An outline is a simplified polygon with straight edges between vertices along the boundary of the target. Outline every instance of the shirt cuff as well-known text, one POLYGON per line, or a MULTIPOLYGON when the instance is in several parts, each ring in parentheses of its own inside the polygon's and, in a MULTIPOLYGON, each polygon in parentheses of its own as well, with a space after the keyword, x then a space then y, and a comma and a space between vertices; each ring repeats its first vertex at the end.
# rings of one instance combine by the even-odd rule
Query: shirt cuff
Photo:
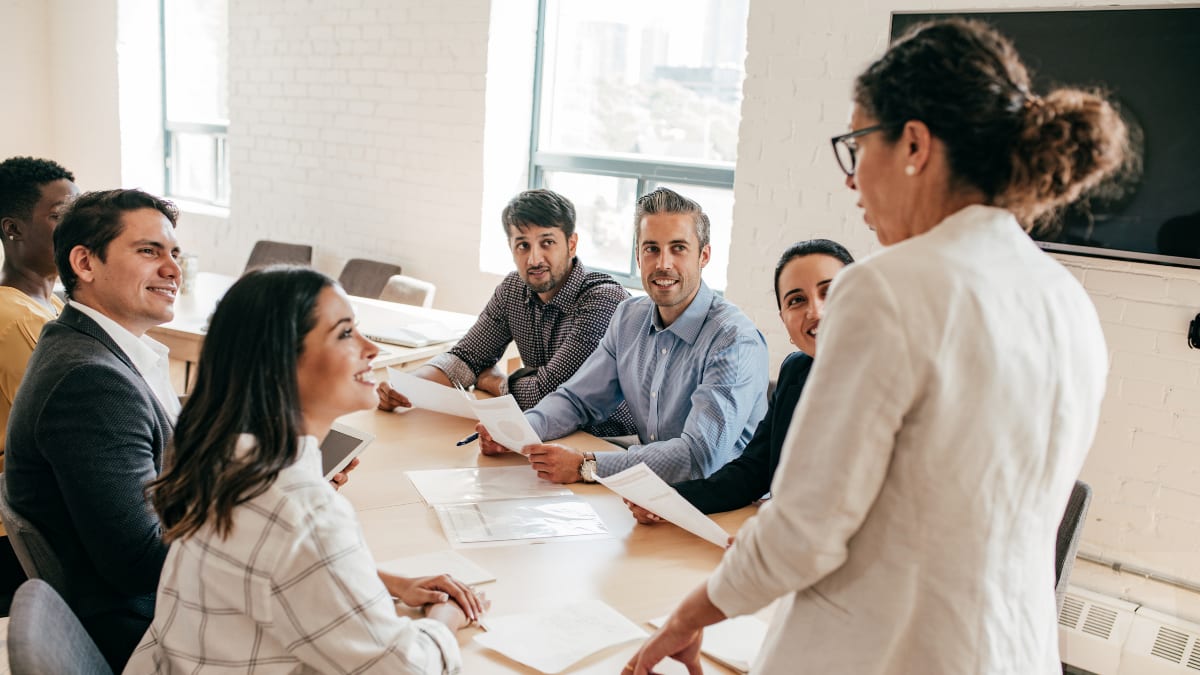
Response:
POLYGON ((432 619, 422 618, 414 621, 414 626, 432 640, 441 653, 444 668, 443 673, 447 675, 456 675, 462 671, 461 653, 454 633, 445 625, 432 619))
POLYGON ((597 475, 601 477, 606 477, 610 476, 639 463, 639 459, 629 456, 626 451, 605 451, 605 452, 594 452, 597 464, 597 475))
POLYGON ((442 371, 453 383, 466 388, 472 387, 476 381, 476 375, 469 365, 458 357, 448 353, 443 353, 430 360, 427 364, 442 371))

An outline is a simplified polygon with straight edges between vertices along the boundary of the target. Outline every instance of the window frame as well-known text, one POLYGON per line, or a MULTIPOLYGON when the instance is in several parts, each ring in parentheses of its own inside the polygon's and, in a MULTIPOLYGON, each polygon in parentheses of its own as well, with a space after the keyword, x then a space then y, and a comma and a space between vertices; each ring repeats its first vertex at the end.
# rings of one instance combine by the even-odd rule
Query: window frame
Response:
MULTIPOLYGON (((639 197, 651 191, 660 183, 668 183, 734 190, 735 163, 697 160, 676 160, 617 153, 568 153, 539 150, 545 52, 545 39, 547 0, 538 0, 532 95, 533 99, 529 152, 528 176, 530 189, 545 188, 545 171, 557 171, 637 180, 636 192, 639 197)), ((637 270, 637 242, 630 241, 629 245, 630 261, 629 274, 596 266, 589 267, 608 273, 627 288, 642 289, 642 282, 637 270)))
POLYGON ((159 0, 159 32, 161 91, 161 123, 163 134, 163 191, 165 196, 174 199, 224 208, 230 208, 230 173, 228 140, 229 120, 173 120, 168 116, 167 37, 166 0, 159 0), (172 169, 176 159, 176 134, 185 134, 208 137, 215 146, 214 177, 215 199, 208 199, 200 196, 177 192, 172 169))

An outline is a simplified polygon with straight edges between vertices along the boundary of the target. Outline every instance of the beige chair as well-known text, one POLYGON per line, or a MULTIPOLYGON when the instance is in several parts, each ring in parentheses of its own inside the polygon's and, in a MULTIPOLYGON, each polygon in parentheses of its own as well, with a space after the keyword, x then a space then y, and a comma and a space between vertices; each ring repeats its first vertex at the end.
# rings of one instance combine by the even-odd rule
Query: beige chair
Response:
POLYGON ((401 269, 399 265, 366 259, 356 258, 347 261, 339 277, 339 283, 348 294, 368 298, 379 298, 390 278, 401 273, 401 269))
POLYGON ((426 308, 432 307, 436 286, 432 283, 404 275, 393 275, 387 282, 379 296, 380 300, 418 306, 426 308))
POLYGON ((310 266, 312 262, 313 246, 261 240, 255 243, 244 270, 245 272, 274 264, 293 264, 310 266))

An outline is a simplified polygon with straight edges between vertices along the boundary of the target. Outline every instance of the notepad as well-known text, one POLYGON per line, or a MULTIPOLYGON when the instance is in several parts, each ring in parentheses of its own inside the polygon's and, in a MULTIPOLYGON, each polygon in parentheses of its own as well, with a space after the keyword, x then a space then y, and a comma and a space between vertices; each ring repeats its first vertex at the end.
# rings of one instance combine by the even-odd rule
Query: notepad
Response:
POLYGON ((466 585, 476 585, 495 581, 497 577, 489 571, 454 551, 446 550, 396 559, 381 563, 377 566, 382 571, 404 577, 421 577, 447 574, 466 585))
POLYGON ((558 673, 584 658, 609 647, 645 637, 645 631, 610 606, 599 600, 588 600, 549 610, 488 618, 488 632, 476 635, 474 640, 480 644, 541 672, 551 674, 558 673))

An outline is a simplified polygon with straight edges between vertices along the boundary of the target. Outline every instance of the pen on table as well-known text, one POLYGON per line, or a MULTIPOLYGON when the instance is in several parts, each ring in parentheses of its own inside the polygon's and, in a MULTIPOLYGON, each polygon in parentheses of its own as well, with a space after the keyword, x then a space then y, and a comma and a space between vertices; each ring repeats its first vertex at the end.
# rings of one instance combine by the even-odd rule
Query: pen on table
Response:
POLYGON ((478 431, 469 435, 456 443, 456 447, 459 447, 468 444, 477 440, 479 437, 478 431))

